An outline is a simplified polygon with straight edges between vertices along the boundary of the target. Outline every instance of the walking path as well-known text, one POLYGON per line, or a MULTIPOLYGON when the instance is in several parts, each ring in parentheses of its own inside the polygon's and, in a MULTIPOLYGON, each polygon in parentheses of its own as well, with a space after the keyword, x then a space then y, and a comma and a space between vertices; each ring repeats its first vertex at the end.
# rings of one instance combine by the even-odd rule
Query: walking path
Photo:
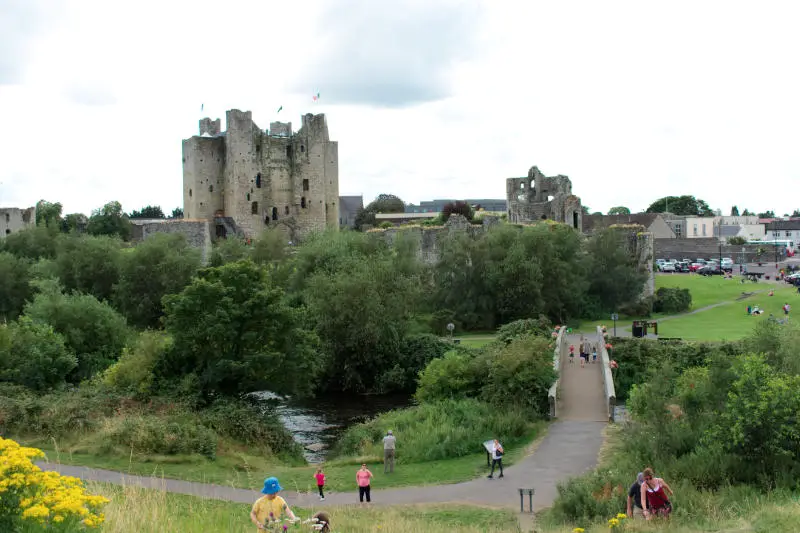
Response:
MULTIPOLYGON (((578 361, 572 364, 563 359, 561 381, 562 390, 559 408, 559 420, 550 425, 548 432, 534 452, 516 464, 505 469, 505 477, 492 479, 482 478, 455 484, 376 490, 372 492, 373 505, 386 505, 432 503, 463 503, 494 507, 519 508, 519 488, 535 488, 534 511, 550 506, 557 495, 557 484, 595 467, 603 439, 602 430, 607 424, 602 382, 602 365, 589 363, 582 369, 578 361)), ((259 492, 217 485, 129 475, 120 472, 49 463, 38 465, 45 470, 51 470, 86 480, 137 486, 202 497, 245 503, 251 503, 260 496, 259 492)), ((320 502, 314 494, 288 492, 283 495, 291 504, 307 508, 318 507, 320 502)), ((327 494, 325 505, 344 505, 357 503, 355 484, 352 492, 327 494)), ((578 346, 580 335, 570 335, 567 342, 578 346)), ((585 335, 592 342, 600 342, 598 335, 585 335)))

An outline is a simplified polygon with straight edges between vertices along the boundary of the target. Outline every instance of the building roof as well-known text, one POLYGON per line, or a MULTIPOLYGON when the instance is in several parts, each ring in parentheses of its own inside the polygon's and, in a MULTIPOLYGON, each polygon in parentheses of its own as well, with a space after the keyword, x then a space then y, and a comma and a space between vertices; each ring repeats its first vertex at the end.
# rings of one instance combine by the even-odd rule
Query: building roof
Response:
POLYGON ((634 213, 636 214, 624 215, 584 215, 582 218, 583 231, 588 233, 597 229, 601 229, 613 225, 638 224, 648 229, 651 225, 660 215, 659 213, 634 213))
POLYGON ((800 230, 800 219, 791 219, 787 220, 775 220, 766 224, 766 231, 783 230, 800 230))
POLYGON ((339 196, 340 208, 347 212, 355 212, 364 207, 363 202, 363 195, 357 196, 339 196))
POLYGON ((734 237, 738 235, 741 231, 741 225, 722 225, 718 226, 719 230, 719 237, 734 237))

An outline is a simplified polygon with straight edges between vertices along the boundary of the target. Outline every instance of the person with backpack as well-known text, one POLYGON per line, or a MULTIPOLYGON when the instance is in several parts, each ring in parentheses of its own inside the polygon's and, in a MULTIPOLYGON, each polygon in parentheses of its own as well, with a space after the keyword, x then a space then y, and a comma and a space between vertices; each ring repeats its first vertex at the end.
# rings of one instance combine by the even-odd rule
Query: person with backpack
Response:
POLYGON ((503 478, 504 476, 503 472, 502 457, 504 454, 503 448, 498 439, 495 439, 492 448, 492 463, 491 472, 488 476, 487 475, 488 479, 493 479, 494 470, 496 465, 499 466, 499 472, 500 470, 499 478, 503 478))

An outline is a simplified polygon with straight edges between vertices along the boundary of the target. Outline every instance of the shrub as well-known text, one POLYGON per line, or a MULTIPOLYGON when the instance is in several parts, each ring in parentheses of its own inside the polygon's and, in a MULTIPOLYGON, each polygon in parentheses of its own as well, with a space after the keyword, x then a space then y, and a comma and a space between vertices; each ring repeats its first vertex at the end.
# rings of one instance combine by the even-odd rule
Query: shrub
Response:
POLYGON ((180 454, 199 454, 212 459, 216 458, 217 438, 213 431, 188 417, 159 417, 151 415, 133 415, 105 418, 96 438, 105 449, 115 445, 122 446, 134 453, 171 455, 180 454))
POLYGON ((45 456, 40 450, 22 447, 14 441, 0 437, 0 530, 10 532, 24 530, 31 533, 42 531, 71 532, 100 527, 103 521, 102 506, 109 501, 105 498, 91 495, 86 492, 82 482, 78 478, 62 476, 55 472, 44 472, 33 464, 33 460, 45 456))
POLYGON ((119 360, 105 371, 103 380, 105 384, 121 392, 132 393, 145 397, 149 396, 152 391, 154 376, 154 369, 157 363, 163 356, 169 345, 169 339, 163 332, 145 331, 137 336, 132 344, 125 347, 119 360))
POLYGON ((447 222, 452 215, 459 214, 465 217, 468 221, 472 221, 474 214, 473 208, 467 203, 463 201, 456 201, 454 202, 450 202, 444 205, 440 216, 443 222, 447 222))
POLYGON ((692 299, 689 289, 679 288, 661 287, 656 292, 653 304, 653 308, 655 312, 666 313, 677 313, 686 311, 691 307, 692 299))
POLYGON ((398 458, 399 462, 410 463, 448 459, 478 453, 483 450, 481 443, 489 439, 498 437, 506 446, 520 441, 527 436, 532 427, 530 420, 522 411, 511 409, 497 409, 489 404, 473 399, 461 399, 436 402, 384 413, 371 421, 352 427, 345 432, 333 451, 333 455, 377 456, 382 453, 382 438, 388 429, 392 429, 394 434, 402 444, 404 452, 398 458))
POLYGON ((553 330, 553 326, 550 320, 541 314, 538 319, 522 319, 511 322, 500 327, 497 333, 497 340, 506 343, 511 342, 514 338, 526 335, 532 335, 549 336, 553 330))
POLYGON ((443 357, 432 360, 419 375, 419 384, 414 398, 421 402, 434 402, 439 400, 475 397, 479 395, 483 381, 488 373, 488 365, 484 365, 486 371, 480 372, 481 362, 487 363, 486 357, 476 357, 476 352, 467 348, 460 347, 446 353, 443 357))
POLYGON ((200 411, 199 415, 201 422, 221 437, 245 444, 262 448, 272 453, 282 455, 289 455, 293 460, 302 457, 302 450, 278 418, 273 409, 259 402, 247 403, 243 401, 225 400, 218 400, 207 409, 200 411))
POLYGON ((23 316, 18 322, 14 322, 9 325, 0 325, 0 380, 15 383, 32 389, 41 391, 64 384, 66 378, 77 365, 77 359, 66 347, 62 336, 55 332, 51 326, 44 324, 37 324, 23 316))

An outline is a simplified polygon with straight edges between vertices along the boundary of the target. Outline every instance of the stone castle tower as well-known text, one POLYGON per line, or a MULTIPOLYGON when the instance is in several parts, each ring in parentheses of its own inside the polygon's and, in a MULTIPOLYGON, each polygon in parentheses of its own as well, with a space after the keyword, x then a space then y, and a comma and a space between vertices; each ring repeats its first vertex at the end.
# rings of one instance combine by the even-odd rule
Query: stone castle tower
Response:
POLYGON ((330 140, 325 115, 306 114, 302 118, 302 128, 293 134, 291 123, 272 122, 268 131, 261 130, 252 120, 252 113, 233 109, 226 112, 227 131, 221 132, 219 119, 202 118, 199 123, 199 135, 182 141, 184 212, 185 219, 200 219, 213 221, 217 237, 224 237, 231 233, 246 237, 254 237, 269 227, 284 227, 291 239, 296 240, 311 232, 339 228, 338 143, 330 140))

